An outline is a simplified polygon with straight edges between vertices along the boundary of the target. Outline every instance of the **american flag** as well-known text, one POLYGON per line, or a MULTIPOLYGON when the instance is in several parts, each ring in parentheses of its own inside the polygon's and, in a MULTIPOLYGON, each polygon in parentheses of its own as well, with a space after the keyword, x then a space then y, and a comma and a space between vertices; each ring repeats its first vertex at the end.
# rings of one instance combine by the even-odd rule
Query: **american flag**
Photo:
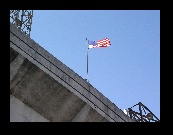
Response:
POLYGON ((88 40, 89 49, 90 48, 98 48, 107 47, 111 46, 110 41, 108 38, 104 38, 103 40, 93 41, 88 40))

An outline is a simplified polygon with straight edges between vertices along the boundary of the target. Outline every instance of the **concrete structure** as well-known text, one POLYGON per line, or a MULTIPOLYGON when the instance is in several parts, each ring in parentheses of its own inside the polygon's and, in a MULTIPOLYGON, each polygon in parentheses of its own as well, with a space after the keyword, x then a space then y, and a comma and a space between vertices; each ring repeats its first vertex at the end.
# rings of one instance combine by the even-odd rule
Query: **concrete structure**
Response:
POLYGON ((14 26, 15 25, 10 24, 10 122, 35 122, 33 121, 42 122, 133 122, 133 120, 126 115, 114 104, 101 93, 97 90, 89 83, 69 68, 48 52, 14 26))

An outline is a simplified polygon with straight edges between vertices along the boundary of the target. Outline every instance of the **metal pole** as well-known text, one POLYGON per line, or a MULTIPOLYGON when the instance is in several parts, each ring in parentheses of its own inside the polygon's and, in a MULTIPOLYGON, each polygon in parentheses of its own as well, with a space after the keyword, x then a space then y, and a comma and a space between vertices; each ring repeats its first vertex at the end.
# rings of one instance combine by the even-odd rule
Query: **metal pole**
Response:
POLYGON ((141 117, 142 122, 144 122, 142 113, 141 106, 141 102, 139 102, 139 109, 141 117))
POLYGON ((88 48, 89 50, 88 46, 88 42, 86 37, 87 50, 87 83, 89 81, 88 78, 88 48))

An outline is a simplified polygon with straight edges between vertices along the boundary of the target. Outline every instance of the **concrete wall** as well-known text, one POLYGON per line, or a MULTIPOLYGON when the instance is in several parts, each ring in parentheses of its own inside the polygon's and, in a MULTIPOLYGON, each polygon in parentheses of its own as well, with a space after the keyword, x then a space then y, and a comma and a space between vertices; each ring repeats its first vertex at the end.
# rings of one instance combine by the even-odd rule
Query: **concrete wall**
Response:
POLYGON ((107 98, 84 79, 69 68, 48 52, 34 41, 27 36, 11 24, 10 25, 10 82, 10 91, 12 95, 21 101, 28 105, 38 113, 45 117, 48 121, 99 121, 122 122, 134 122, 126 115, 114 104, 107 98), (58 96, 52 99, 53 100, 48 102, 57 109, 53 110, 50 114, 50 106, 41 103, 50 98, 46 97, 39 97, 39 94, 45 94, 45 93, 49 96, 58 92, 58 96), (41 106, 38 106, 33 102, 39 102, 41 106), (67 101, 64 100, 66 96, 67 101), (63 104, 59 104, 60 101, 63 104), (66 115, 62 112, 66 112, 66 115), (35 92, 35 95, 32 94, 35 92), (34 96, 37 95, 37 98, 34 96))
POLYGON ((48 122, 50 121, 46 119, 31 108, 29 107, 25 104, 13 96, 10 95, 10 121, 13 122, 48 122))

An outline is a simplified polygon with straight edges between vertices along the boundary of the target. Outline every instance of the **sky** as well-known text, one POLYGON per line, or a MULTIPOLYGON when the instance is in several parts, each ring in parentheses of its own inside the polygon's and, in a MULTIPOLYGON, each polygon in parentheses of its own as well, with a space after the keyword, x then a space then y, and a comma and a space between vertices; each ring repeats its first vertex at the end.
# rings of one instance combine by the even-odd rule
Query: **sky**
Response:
POLYGON ((32 23, 30 37, 41 46, 63 63, 84 79, 87 79, 87 50, 88 50, 88 79, 90 84, 116 105, 119 109, 123 110, 132 106, 140 102, 150 109, 160 120, 160 10, 34 10, 33 13, 32 23), (96 41, 106 38, 110 39, 111 46, 104 48, 95 48, 89 49, 85 39, 96 41))

